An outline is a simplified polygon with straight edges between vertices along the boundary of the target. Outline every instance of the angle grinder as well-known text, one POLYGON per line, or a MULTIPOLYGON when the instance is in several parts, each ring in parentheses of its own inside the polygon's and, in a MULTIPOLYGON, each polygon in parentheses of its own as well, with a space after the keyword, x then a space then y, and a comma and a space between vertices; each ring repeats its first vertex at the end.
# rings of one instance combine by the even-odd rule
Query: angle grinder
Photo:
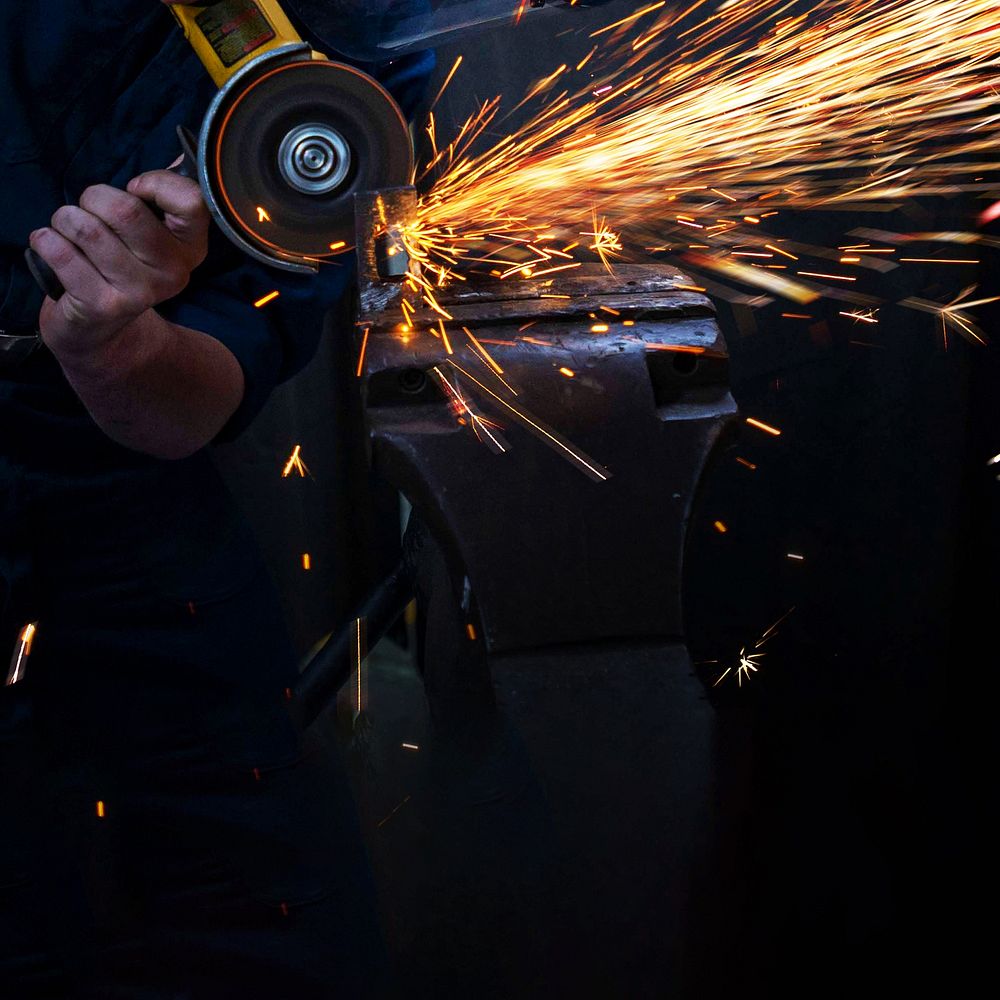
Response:
MULTIPOLYGON (((351 66, 330 60, 304 42, 276 0, 223 0, 202 6, 172 6, 170 10, 219 89, 203 121, 197 143, 197 177, 207 204, 220 229, 251 258, 291 271, 315 274, 322 262, 353 243, 353 193, 409 183, 413 173, 414 149, 405 117, 389 93, 369 75, 351 66)), ((57 299, 63 290, 41 257, 28 249, 27 264, 46 293, 57 299)))
MULTIPOLYGON (((329 59, 302 39, 278 0, 221 0, 200 5, 173 5, 169 9, 219 89, 202 123, 195 156, 186 150, 184 173, 194 169, 212 216, 227 237, 252 258, 292 272, 317 273, 322 262, 349 248, 354 242, 354 194, 407 185, 414 179, 414 148, 406 118, 390 94, 372 76, 348 64, 329 59)), ((336 0, 288 0, 289 8, 320 37, 351 58, 370 61, 390 59, 511 18, 517 7, 511 0, 369 0, 359 3, 336 0)), ((44 291, 54 299, 63 294, 59 280, 44 261, 30 249, 26 253, 29 268, 44 291)), ((545 0, 530 0, 519 7, 532 13, 546 10, 545 0)), ((564 1, 547 7, 577 5, 564 1)))

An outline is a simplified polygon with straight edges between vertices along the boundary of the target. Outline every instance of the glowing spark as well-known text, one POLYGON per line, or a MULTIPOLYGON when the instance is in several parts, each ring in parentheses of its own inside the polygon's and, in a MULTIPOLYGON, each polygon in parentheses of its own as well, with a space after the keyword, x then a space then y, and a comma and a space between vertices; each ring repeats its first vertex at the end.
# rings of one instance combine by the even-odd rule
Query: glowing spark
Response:
POLYGON ((713 524, 714 528, 721 534, 724 534, 728 532, 728 528, 724 522, 717 520, 713 524))
POLYGON ((370 333, 370 327, 365 327, 356 371, 356 375, 359 379, 363 373, 366 354, 370 333))
POLYGON ((575 373, 570 369, 566 367, 560 367, 559 372, 566 377, 571 378, 575 378, 575 373))
POLYGON ((841 311, 839 314, 845 317, 853 319, 860 322, 877 325, 879 321, 876 317, 877 310, 870 310, 866 312, 854 311, 856 312, 846 311, 841 311))
POLYGON ((310 571, 312 567, 311 555, 308 553, 304 553, 302 556, 302 566, 304 571, 310 571))
MULTIPOLYGON (((795 609, 794 606, 782 616, 759 637, 751 648, 752 652, 747 652, 747 645, 740 649, 735 672, 739 687, 742 687, 743 678, 749 679, 751 673, 758 672, 762 659, 766 654, 756 652, 768 641, 775 636, 777 627, 790 616, 795 609)), ((717 686, 733 671, 734 667, 729 667, 714 681, 713 687, 717 686)))
POLYGON ((591 33, 591 37, 596 37, 611 31, 621 26, 631 22, 651 12, 666 6, 666 0, 661 0, 641 9, 625 17, 591 33))
POLYGON ((329 244, 329 248, 331 252, 336 252, 344 250, 348 248, 347 242, 342 240, 329 244))
POLYGON ((366 680, 365 671, 365 660, 367 655, 366 640, 367 621, 363 617, 354 619, 355 642, 354 647, 354 662, 356 679, 355 692, 355 719, 359 718, 365 707, 366 680))
POLYGON ((978 221, 979 226, 985 226, 995 221, 1000 218, 1000 200, 992 205, 980 214, 978 221))
POLYGON ((771 250, 792 260, 798 260, 798 257, 778 247, 771 244, 765 244, 765 248, 771 250))
POLYGON ((443 320, 438 320, 441 337, 448 355, 450 355, 454 353, 449 339, 447 333, 443 320))
POLYGON ((466 326, 463 330, 475 348, 487 363, 495 372, 498 375, 503 375, 504 371, 488 353, 479 341, 466 326))
POLYGON ((288 478, 293 472, 297 472, 302 479, 310 473, 301 456, 301 445, 296 445, 291 455, 285 465, 282 474, 282 478, 288 478))
POLYGON ((259 223, 268 222, 272 221, 267 211, 264 207, 258 206, 256 210, 258 215, 258 219, 259 223))
POLYGON ((255 308, 261 308, 280 296, 280 291, 273 291, 255 302, 254 303, 255 308))
POLYGON ((801 276, 805 276, 821 278, 829 280, 834 280, 854 282, 858 279, 853 277, 805 271, 795 272, 801 276))
POLYGON ((804 556, 800 554, 792 553, 787 553, 786 555, 788 559, 799 561, 804 561, 804 556))
POLYGON ((754 418, 750 418, 746 418, 746 423, 749 425, 759 429, 773 436, 780 436, 782 432, 780 430, 773 427, 754 418))
POLYGON ((106 808, 104 800, 98 800, 96 803, 96 816, 102 819, 106 817, 106 808))
POLYGON ((22 681, 25 676, 27 661, 30 656, 34 640, 37 633, 37 623, 29 623, 22 628, 18 642, 5 682, 5 686, 10 687, 22 681))
POLYGON ((468 637, 471 641, 475 641, 477 637, 476 629, 472 623, 467 623, 466 630, 468 637))
POLYGON ((463 56, 459 55, 445 79, 442 85, 430 105, 430 109, 434 108, 452 81, 463 61, 463 56))
POLYGON ((609 332, 609 328, 608 324, 602 323, 596 323, 591 326, 591 332, 596 334, 605 333, 609 332))
POLYGON ((410 800, 411 796, 407 795, 390 813, 377 824, 377 828, 379 829, 391 820, 401 808, 407 804, 410 800))
POLYGON ((419 751, 419 745, 408 743, 402 743, 401 745, 403 749, 414 751, 419 751))

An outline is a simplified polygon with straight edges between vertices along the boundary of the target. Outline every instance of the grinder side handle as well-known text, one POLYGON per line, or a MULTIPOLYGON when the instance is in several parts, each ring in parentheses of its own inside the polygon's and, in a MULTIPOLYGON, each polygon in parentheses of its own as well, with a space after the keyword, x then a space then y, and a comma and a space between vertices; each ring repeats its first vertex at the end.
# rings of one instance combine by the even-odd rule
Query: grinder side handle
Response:
MULTIPOLYGON (((56 274, 46 261, 30 247, 25 250, 25 261, 29 271, 41 290, 54 301, 58 301, 64 293, 64 287, 56 274)), ((177 126, 176 130, 182 154, 179 164, 169 169, 183 177, 197 180, 197 166, 196 139, 184 126, 177 126)), ((162 212, 154 206, 153 211, 159 218, 163 218, 162 212)))

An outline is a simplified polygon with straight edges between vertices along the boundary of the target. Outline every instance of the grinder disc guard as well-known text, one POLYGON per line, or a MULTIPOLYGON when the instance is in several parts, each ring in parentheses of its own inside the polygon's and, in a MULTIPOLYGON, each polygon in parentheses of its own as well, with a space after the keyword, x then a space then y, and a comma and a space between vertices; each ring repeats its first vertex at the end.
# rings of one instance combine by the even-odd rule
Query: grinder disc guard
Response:
POLYGON ((354 193, 408 184, 413 170, 413 149, 406 121, 390 95, 375 80, 353 67, 323 60, 298 58, 271 63, 223 90, 202 134, 202 180, 211 196, 209 201, 219 225, 254 255, 278 266, 314 270, 317 262, 353 245, 354 241, 354 193))

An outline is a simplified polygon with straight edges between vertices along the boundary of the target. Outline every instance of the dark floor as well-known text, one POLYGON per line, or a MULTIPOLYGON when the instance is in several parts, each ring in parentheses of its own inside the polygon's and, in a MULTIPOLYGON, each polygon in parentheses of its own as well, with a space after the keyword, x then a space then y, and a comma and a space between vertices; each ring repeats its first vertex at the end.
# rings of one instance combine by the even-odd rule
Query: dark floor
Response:
POLYGON ((684 941, 694 912, 694 893, 708 855, 714 780, 715 716, 681 646, 649 645, 552 652, 497 660, 494 669, 502 714, 495 732, 474 752, 436 743, 430 733, 419 679, 401 651, 378 651, 370 663, 365 734, 348 749, 403 997, 627 996, 677 995, 686 970, 684 941))

